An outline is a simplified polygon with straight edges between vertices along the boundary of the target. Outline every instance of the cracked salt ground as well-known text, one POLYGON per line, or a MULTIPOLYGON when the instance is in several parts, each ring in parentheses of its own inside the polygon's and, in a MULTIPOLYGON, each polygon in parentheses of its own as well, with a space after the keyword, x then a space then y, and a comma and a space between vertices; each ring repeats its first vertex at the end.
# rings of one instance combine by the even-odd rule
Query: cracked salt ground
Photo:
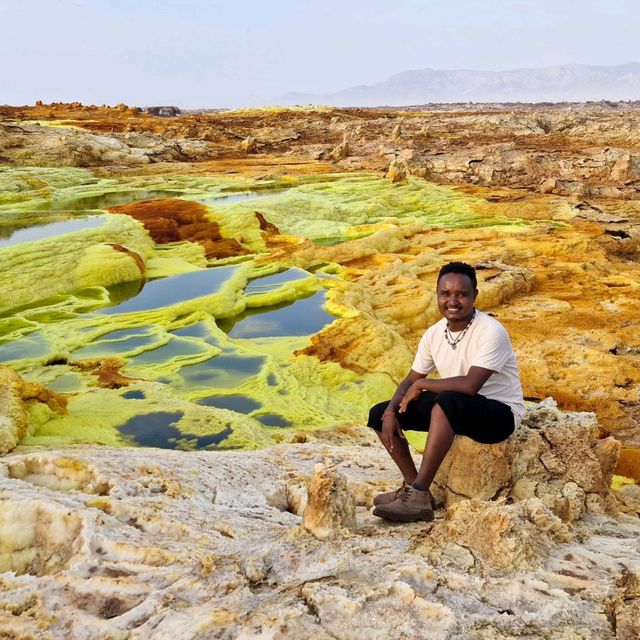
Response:
POLYGON ((623 502, 610 491, 605 471, 615 451, 593 448, 594 420, 583 414, 564 414, 544 404, 532 410, 514 451, 492 449, 494 457, 475 467, 479 491, 500 481, 507 501, 458 500, 448 487, 460 487, 460 475, 468 475, 469 456, 478 458, 471 443, 455 449, 439 478, 440 505, 435 523, 392 526, 369 513, 374 494, 392 488, 398 479, 385 452, 378 446, 285 445, 256 452, 181 452, 156 449, 152 461, 143 449, 70 447, 39 453, 15 453, 1 460, 0 491, 10 517, 1 519, 2 567, 16 570, 2 575, 0 593, 0 632, 41 639, 53 637, 135 639, 273 638, 330 637, 344 639, 425 637, 452 640, 524 637, 560 640, 630 640, 637 637, 640 599, 640 499, 623 502), (529 466, 541 444, 541 430, 547 442, 564 442, 576 452, 563 471, 529 466), (522 479, 555 487, 555 496, 514 497, 515 486, 523 493, 522 479), (582 488, 585 496, 568 511, 561 499, 571 482, 582 488), (506 481, 499 460, 510 458, 512 474, 506 481), (37 524, 36 513, 51 525, 44 529, 37 524), (21 513, 19 534, 11 521, 21 513))

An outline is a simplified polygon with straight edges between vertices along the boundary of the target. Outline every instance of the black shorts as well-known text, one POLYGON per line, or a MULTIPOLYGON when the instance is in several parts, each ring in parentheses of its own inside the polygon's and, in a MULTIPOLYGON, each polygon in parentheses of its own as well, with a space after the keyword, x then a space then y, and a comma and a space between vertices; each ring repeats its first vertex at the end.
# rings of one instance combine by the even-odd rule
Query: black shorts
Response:
MULTIPOLYGON (((448 391, 437 393, 423 391, 416 399, 409 404, 405 413, 397 413, 402 430, 428 431, 432 408, 437 403, 446 415, 456 435, 464 435, 480 443, 493 444, 507 439, 515 429, 514 418, 510 407, 498 401, 489 399, 479 394, 472 396, 458 392, 448 391)), ((382 415, 390 401, 386 401, 372 407, 369 415, 368 426, 379 432, 382 427, 382 415)))

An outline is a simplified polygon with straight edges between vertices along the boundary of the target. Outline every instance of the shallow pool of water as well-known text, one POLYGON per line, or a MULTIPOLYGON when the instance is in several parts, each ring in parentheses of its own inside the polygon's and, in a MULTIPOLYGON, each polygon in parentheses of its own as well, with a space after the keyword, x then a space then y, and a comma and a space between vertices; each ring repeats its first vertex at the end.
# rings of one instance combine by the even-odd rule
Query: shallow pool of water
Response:
POLYGON ((136 445, 170 449, 205 449, 224 441, 232 432, 230 426, 219 433, 203 436, 183 433, 174 426, 183 416, 183 412, 154 412, 133 417, 118 429, 127 440, 132 440, 136 445))
POLYGON ((145 349, 152 349, 160 347, 162 343, 157 335, 148 335, 146 336, 136 336, 125 339, 112 341, 98 341, 73 351, 72 357, 75 359, 98 358, 103 357, 124 357, 132 353, 145 349))
POLYGON ((121 329, 115 330, 101 335, 93 342, 102 341, 118 341, 136 337, 148 336, 149 335, 155 333, 153 325, 138 326, 140 327, 121 329))
POLYGON ((198 364, 182 366, 179 374, 188 389, 191 384, 198 387, 209 387, 225 389, 237 387, 259 374, 262 367, 266 362, 266 358, 262 356, 244 356, 232 351, 227 351, 198 364))
POLYGON ((132 191, 119 191, 109 192, 98 195, 69 198, 53 199, 37 206, 36 210, 43 211, 67 211, 100 210, 115 206, 123 205, 144 200, 170 198, 182 196, 184 193, 180 191, 168 190, 134 190, 132 191))
POLYGON ((242 201, 254 199, 266 195, 256 192, 248 192, 244 193, 240 193, 231 195, 223 195, 215 197, 202 199, 198 199, 198 202, 209 206, 224 205, 242 201))
POLYGON ((34 225, 14 231, 8 238, 0 238, 0 248, 22 243, 61 235, 90 228, 96 228, 102 226, 105 220, 105 216, 101 215, 97 216, 91 216, 84 218, 67 220, 34 225))
POLYGON ((18 340, 0 344, 0 362, 9 362, 22 359, 32 359, 45 358, 52 355, 52 348, 41 332, 34 332, 18 340))
POLYGON ((143 391, 139 390, 131 390, 122 394, 122 398, 127 399, 145 399, 145 395, 143 391))
POLYGON ((312 274, 302 269, 296 268, 291 268, 284 271, 274 274, 253 279, 248 283, 245 290, 248 295, 255 294, 259 294, 274 290, 286 283, 298 280, 302 280, 312 276, 312 274))
POLYGON ((214 197, 202 199, 198 199, 198 202, 210 206, 215 206, 231 204, 244 201, 267 197, 284 191, 284 189, 274 189, 270 190, 267 189, 263 190, 248 191, 240 193, 235 193, 228 195, 221 194, 214 197))
POLYGON ((318 332, 325 326, 337 319, 322 308, 326 300, 324 289, 306 298, 300 299, 294 302, 266 308, 262 310, 251 310, 234 318, 219 322, 220 328, 232 338, 241 339, 268 337, 297 336, 312 335, 318 332))
POLYGON ((216 342, 206 322, 200 322, 179 329, 173 330, 172 335, 183 337, 193 337, 202 339, 211 344, 215 344, 216 342))
POLYGON ((51 390, 62 393, 76 393, 86 391, 87 386, 81 374, 74 372, 67 372, 58 376, 46 385, 51 390))
POLYGON ((192 360, 198 356, 202 356, 210 350, 200 343, 196 343, 192 341, 178 338, 174 338, 167 344, 147 350, 137 355, 128 358, 127 369, 135 367, 154 365, 160 365, 177 360, 192 360))
POLYGON ((279 427, 289 427, 293 424, 285 418, 279 414, 273 413, 264 414, 255 416, 253 417, 261 423, 266 426, 279 427))
POLYGON ((165 307, 215 293, 228 278, 237 270, 238 266, 227 266, 225 267, 216 267, 164 278, 147 282, 139 293, 134 297, 114 306, 101 309, 98 313, 109 314, 117 314, 143 311, 165 307))
POLYGON ((201 405, 214 407, 223 409, 227 409, 238 413, 247 414, 259 409, 263 406, 251 397, 242 395, 230 395, 228 396, 208 396, 197 400, 196 403, 201 405))

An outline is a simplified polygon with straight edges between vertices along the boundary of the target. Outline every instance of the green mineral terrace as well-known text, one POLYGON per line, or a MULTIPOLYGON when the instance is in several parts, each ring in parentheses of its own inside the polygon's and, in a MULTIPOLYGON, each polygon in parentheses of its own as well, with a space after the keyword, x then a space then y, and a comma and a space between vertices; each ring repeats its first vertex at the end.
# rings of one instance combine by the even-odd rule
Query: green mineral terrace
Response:
MULTIPOLYGON (((187 449, 253 449, 289 439, 303 431, 365 422, 368 407, 393 392, 399 372, 410 365, 410 350, 389 345, 386 367, 363 362, 358 367, 306 354, 313 338, 339 320, 348 322, 367 313, 366 305, 349 302, 348 257, 376 254, 417 233, 455 229, 497 229, 508 234, 531 226, 530 221, 481 214, 482 199, 417 179, 399 185, 373 174, 337 174, 259 179, 173 175, 106 178, 80 168, 0 168, 0 360, 24 376, 68 397, 68 412, 61 416, 41 403, 30 408, 29 432, 22 444, 93 443, 187 449), (184 219, 175 230, 166 220, 177 210, 184 219)), ((398 334, 388 327, 380 336, 398 342, 398 334)))

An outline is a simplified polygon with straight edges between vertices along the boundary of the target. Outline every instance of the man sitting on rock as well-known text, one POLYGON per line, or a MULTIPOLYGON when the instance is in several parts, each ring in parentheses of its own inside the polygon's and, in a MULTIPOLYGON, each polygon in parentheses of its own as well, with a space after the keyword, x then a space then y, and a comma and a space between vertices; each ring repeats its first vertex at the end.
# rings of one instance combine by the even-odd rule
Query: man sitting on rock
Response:
POLYGON ((452 444, 455 435, 464 435, 480 443, 492 444, 508 439, 524 414, 523 394, 514 354, 507 331, 499 322, 489 315, 475 309, 474 304, 478 293, 475 269, 463 262, 451 262, 442 267, 437 278, 437 305, 443 318, 427 329, 420 342, 411 370, 398 387, 392 399, 375 405, 370 412, 368 425, 374 429, 402 474, 404 481, 401 489, 376 496, 374 514, 389 520, 404 522, 433 520, 433 500, 429 489, 439 467, 452 444), (414 464, 404 433, 405 429, 429 432, 419 471, 414 464), (441 379, 425 377, 436 369, 441 379))

